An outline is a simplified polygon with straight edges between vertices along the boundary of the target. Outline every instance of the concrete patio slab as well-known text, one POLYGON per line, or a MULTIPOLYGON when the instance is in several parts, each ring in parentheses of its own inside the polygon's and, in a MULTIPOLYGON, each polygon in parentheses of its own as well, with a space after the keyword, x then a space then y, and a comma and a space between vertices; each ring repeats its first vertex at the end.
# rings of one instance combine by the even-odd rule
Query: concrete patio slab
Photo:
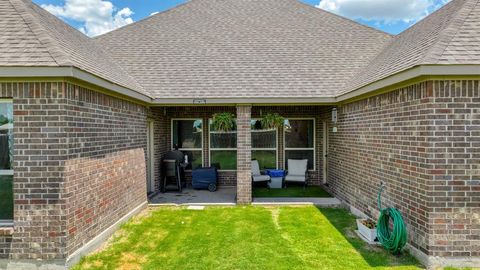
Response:
POLYGON ((313 205, 321 207, 337 207, 341 206, 341 201, 336 198, 313 198, 283 197, 279 197, 275 198, 254 198, 252 204, 255 205, 313 205))
POLYGON ((182 193, 176 192, 171 192, 161 193, 157 194, 150 199, 149 204, 150 206, 171 205, 177 206, 182 205, 220 205, 229 206, 236 205, 236 187, 219 187, 217 191, 213 192, 209 192, 208 190, 196 190, 189 188, 183 189, 182 193))

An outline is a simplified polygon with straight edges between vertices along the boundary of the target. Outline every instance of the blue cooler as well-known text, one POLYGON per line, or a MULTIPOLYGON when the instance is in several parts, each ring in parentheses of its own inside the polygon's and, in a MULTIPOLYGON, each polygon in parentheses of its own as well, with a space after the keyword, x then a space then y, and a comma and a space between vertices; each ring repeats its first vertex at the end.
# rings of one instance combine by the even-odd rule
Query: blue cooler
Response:
POLYGON ((214 167, 209 167, 207 168, 202 168, 194 169, 192 172, 192 185, 194 189, 207 189, 211 192, 212 192, 216 191, 217 187, 217 178, 218 180, 217 169, 214 167))
POLYGON ((285 176, 285 172, 284 170, 268 169, 266 170, 266 174, 270 176, 271 180, 269 183, 269 187, 273 189, 278 188, 283 188, 283 177, 285 176))

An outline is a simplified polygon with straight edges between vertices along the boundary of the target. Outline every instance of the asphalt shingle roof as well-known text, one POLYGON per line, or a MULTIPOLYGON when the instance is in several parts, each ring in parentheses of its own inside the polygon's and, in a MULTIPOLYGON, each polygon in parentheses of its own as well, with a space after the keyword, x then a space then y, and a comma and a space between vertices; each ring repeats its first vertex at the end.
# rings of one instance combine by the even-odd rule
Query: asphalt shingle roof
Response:
POLYGON ((358 70, 365 67, 368 63, 383 47, 391 39, 390 35, 293 0, 193 0, 186 4, 101 36, 95 39, 101 46, 107 48, 113 58, 120 64, 157 98, 236 98, 273 97, 333 97, 358 70))
POLYGON ((296 0, 195 0, 93 39, 86 36, 28 0, 0 0, 0 66, 73 66, 111 82, 154 98, 307 98, 336 97, 419 65, 480 65, 480 0, 454 0, 397 36, 393 36, 319 9, 301 3, 296 0))
POLYGON ((65 23, 45 10, 28 0, 0 0, 0 41, 0 66, 73 66, 119 85, 123 86, 144 94, 146 93, 140 84, 116 63, 90 38, 65 23))
POLYGON ((368 64, 367 68, 359 72, 339 94, 348 92, 419 65, 440 64, 480 64, 480 6, 478 0, 454 0, 445 6, 395 37, 373 61, 368 64))
POLYGON ((40 66, 57 66, 56 62, 50 54, 46 46, 41 43, 17 10, 13 4, 9 1, 1 0, 0 5, 0 64, 6 66, 21 66, 25 65, 40 66))

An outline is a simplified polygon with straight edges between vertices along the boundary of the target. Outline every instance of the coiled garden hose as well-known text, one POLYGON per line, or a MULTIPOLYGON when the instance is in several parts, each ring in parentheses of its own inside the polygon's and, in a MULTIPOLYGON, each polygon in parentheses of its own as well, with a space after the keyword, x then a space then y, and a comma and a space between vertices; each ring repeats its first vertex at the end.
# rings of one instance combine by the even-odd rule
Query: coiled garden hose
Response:
POLYGON ((407 230, 401 214, 398 209, 394 208, 388 208, 382 209, 381 200, 381 194, 385 185, 382 184, 379 191, 378 196, 378 206, 380 210, 380 214, 377 225, 377 237, 380 243, 388 250, 394 254, 399 254, 401 250, 405 245, 407 241, 407 230), (390 219, 392 219, 393 227, 392 231, 390 228, 390 219))

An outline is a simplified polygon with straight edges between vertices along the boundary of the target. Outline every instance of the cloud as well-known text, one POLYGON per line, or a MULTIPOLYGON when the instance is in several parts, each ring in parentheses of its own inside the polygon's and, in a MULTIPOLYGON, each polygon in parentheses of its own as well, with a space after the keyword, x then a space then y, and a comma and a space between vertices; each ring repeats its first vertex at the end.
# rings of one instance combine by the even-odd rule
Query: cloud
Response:
POLYGON ((383 23, 392 23, 399 22, 412 23, 421 19, 451 0, 367 0, 321 0, 317 7, 352 19, 361 19, 369 21, 375 21, 383 23))
POLYGON ((155 15, 159 13, 157 10, 156 12, 152 12, 149 16, 151 16, 155 15))
POLYGON ((83 25, 78 29, 89 36, 94 36, 102 34, 123 26, 131 23, 134 21, 131 17, 133 14, 132 10, 128 7, 118 10, 111 2, 102 0, 65 0, 65 4, 62 6, 52 5, 50 4, 41 6, 45 9, 56 16, 69 20, 80 22, 83 25))

